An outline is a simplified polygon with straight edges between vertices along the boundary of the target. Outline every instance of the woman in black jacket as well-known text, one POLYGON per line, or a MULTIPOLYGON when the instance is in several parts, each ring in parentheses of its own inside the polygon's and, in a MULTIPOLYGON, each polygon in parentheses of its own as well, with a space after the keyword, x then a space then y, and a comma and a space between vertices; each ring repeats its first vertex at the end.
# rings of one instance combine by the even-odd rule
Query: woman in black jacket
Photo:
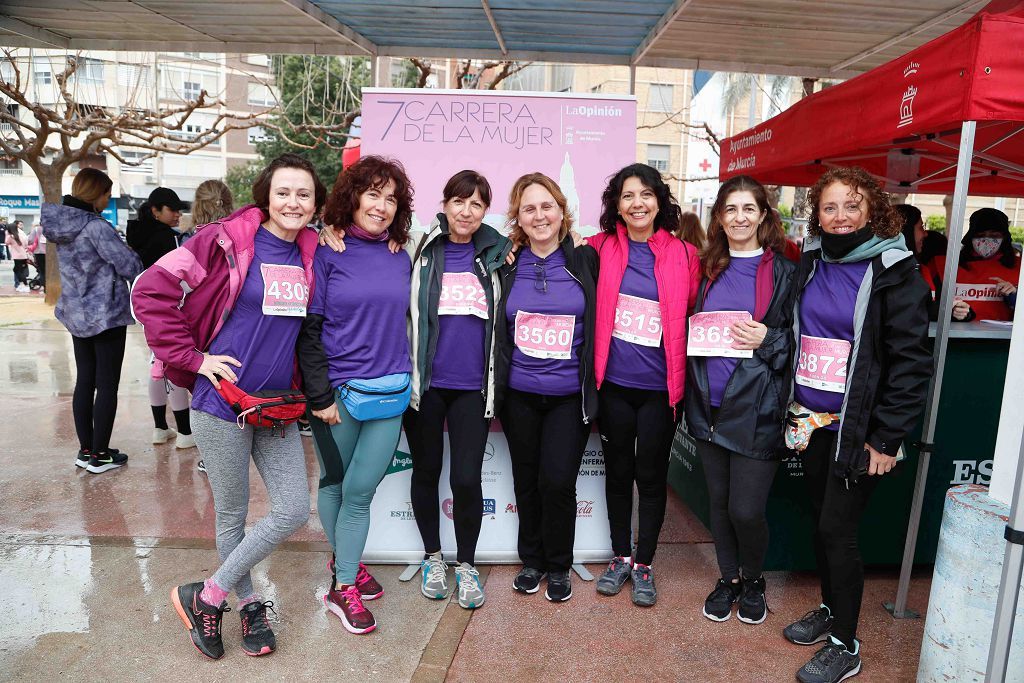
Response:
POLYGON ((822 605, 784 629, 784 637, 796 644, 826 643, 796 675, 803 683, 834 683, 857 674, 862 662, 856 632, 863 590, 863 572, 857 537, 862 516, 880 477, 894 468, 902 443, 921 415, 932 370, 932 358, 927 348, 929 295, 917 263, 900 233, 902 223, 873 176, 856 167, 829 169, 809 192, 810 216, 798 278, 799 287, 793 321, 795 345, 793 400, 788 409, 786 445, 800 453, 817 523, 815 550, 821 582, 822 605))
POLYGON ((564 195, 553 180, 538 172, 518 178, 511 191, 508 212, 512 243, 520 247, 512 264, 501 268, 501 291, 496 328, 495 400, 509 446, 519 518, 518 551, 524 566, 512 583, 515 591, 535 593, 546 574, 547 578, 546 598, 560 602, 571 598, 570 568, 572 564, 576 515, 576 481, 590 429, 597 412, 597 395, 593 369, 593 345, 596 296, 597 255, 590 246, 575 247, 569 231, 573 221, 564 195))
POLYGON ((769 539, 765 508, 782 450, 782 429, 785 407, 786 376, 792 352, 790 321, 795 265, 781 256, 786 239, 780 218, 769 206, 764 186, 749 176, 738 176, 723 183, 713 207, 707 242, 701 254, 704 276, 690 323, 685 411, 689 433, 695 439, 705 474, 711 505, 711 525, 721 577, 704 603, 703 615, 716 622, 730 619, 733 604, 738 602, 738 619, 757 625, 766 619, 765 582, 761 572, 769 539))

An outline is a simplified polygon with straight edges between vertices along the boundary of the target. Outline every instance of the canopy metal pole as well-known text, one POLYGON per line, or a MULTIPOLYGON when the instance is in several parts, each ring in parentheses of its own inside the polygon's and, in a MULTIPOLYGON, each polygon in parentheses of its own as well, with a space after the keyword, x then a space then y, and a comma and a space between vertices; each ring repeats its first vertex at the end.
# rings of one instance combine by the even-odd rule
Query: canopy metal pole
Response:
POLYGON ((1007 541, 1003 562, 1001 581, 997 599, 989 656, 985 679, 987 683, 1002 682, 1006 677, 1014 624, 1024 565, 1024 438, 1023 436, 1017 466, 1014 493, 1006 531, 1004 535, 1007 541))
POLYGON ((895 603, 886 603, 885 607, 897 618, 915 618, 920 615, 906 608, 931 454, 934 442, 955 290, 955 286, 963 228, 966 221, 966 205, 976 131, 976 121, 964 121, 961 132, 951 222, 947 230, 948 243, 934 347, 934 371, 925 411, 921 450, 911 508, 897 593, 895 603))
POLYGON ((629 95, 635 95, 636 83, 636 68, 637 68, 635 64, 630 64, 629 71, 629 95))

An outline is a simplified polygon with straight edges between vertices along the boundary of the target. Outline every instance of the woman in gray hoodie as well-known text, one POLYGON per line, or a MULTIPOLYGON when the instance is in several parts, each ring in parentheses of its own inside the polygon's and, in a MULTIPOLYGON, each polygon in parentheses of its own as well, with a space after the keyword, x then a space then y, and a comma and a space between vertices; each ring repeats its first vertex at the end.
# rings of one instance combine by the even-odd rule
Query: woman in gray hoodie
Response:
POLYGON ((66 195, 60 205, 47 203, 41 209, 44 236, 56 245, 59 261, 61 293, 54 313, 72 335, 77 374, 72 406, 76 429, 80 444, 76 465, 94 473, 101 473, 126 464, 127 456, 109 445, 117 404, 117 395, 128 325, 133 323, 129 298, 129 283, 143 271, 140 258, 122 242, 113 228, 99 213, 109 202, 113 181, 98 169, 85 168, 74 177, 71 195, 66 195))

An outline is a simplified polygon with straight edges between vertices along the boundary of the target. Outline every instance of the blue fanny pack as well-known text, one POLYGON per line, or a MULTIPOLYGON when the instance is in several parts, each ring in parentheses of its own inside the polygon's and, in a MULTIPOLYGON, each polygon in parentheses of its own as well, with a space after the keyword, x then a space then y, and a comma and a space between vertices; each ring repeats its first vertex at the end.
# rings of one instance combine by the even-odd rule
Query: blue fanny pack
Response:
POLYGON ((398 373, 371 379, 363 379, 351 380, 338 387, 337 391, 348 413, 355 419, 361 421, 368 421, 391 418, 402 414, 410 404, 411 390, 411 375, 407 373, 398 373))

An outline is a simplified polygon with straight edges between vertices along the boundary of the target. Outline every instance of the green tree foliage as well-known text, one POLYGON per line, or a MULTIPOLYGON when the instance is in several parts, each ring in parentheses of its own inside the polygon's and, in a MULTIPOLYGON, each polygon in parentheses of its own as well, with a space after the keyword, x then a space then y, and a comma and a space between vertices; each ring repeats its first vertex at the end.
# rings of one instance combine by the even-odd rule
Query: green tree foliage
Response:
POLYGON ((256 161, 244 165, 232 166, 227 172, 224 181, 231 191, 234 202, 236 208, 252 203, 253 199, 251 190, 257 176, 264 164, 256 161))
POLYGON ((331 188, 342 168, 341 150, 347 139, 347 131, 360 107, 362 88, 370 82, 370 64, 367 58, 314 55, 286 55, 274 57, 273 66, 282 114, 271 118, 265 128, 266 140, 256 145, 263 165, 285 152, 298 153, 311 161, 323 183, 331 188))
POLYGON ((925 218, 925 229, 944 233, 946 230, 946 224, 945 217, 941 215, 930 215, 925 218))

